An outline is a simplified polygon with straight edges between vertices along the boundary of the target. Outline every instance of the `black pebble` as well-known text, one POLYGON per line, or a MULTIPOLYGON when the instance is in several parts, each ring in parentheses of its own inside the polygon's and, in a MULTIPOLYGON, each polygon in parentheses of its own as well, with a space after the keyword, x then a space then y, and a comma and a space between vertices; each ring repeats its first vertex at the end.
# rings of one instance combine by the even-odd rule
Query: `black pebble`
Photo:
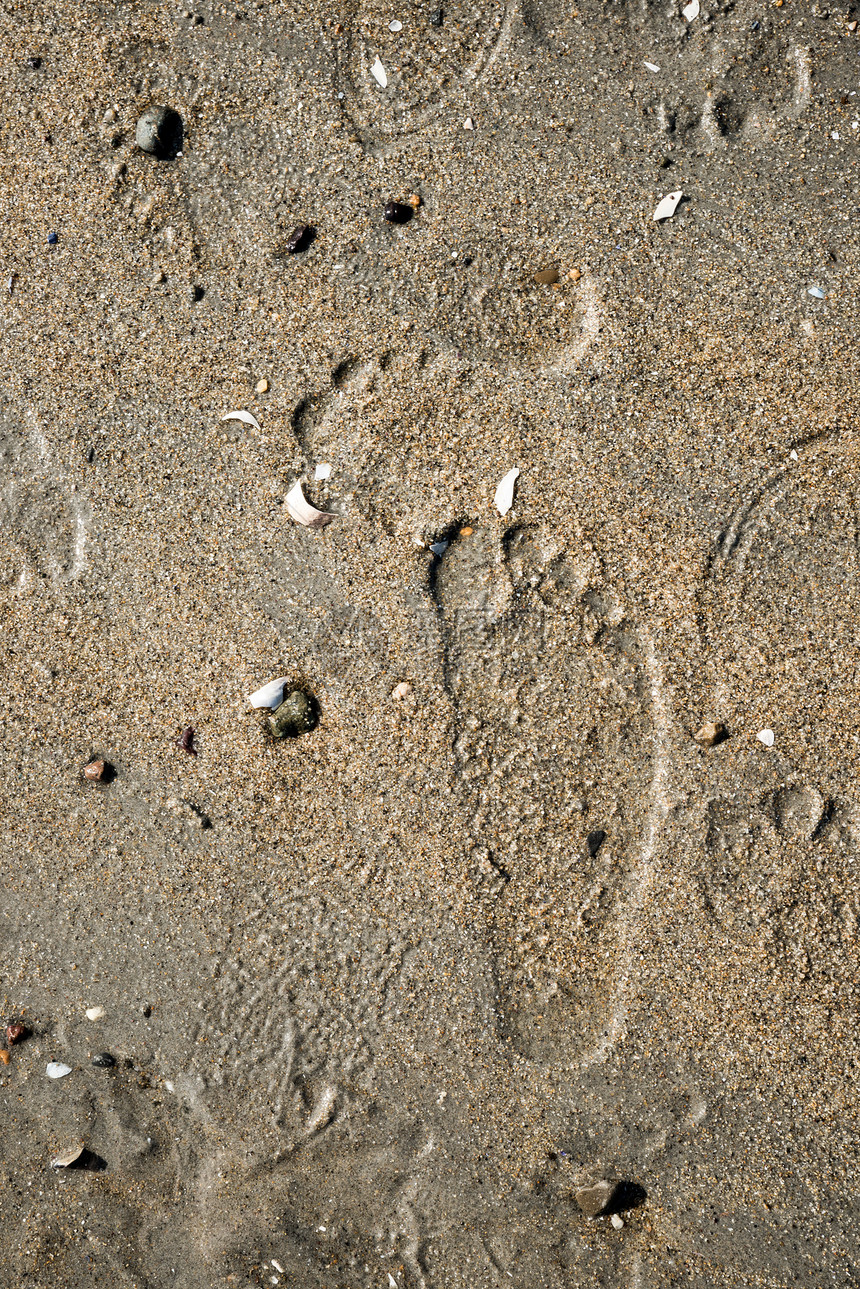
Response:
POLYGON ((115 1066, 116 1062, 114 1057, 110 1053, 104 1052, 95 1055, 92 1059, 92 1065, 98 1068, 111 1068, 115 1066))
POLYGON ((431 12, 429 19, 430 25, 436 27, 441 27, 443 22, 443 10, 440 8, 431 12))
POLYGON ((145 1018, 150 1018, 152 1014, 152 1010, 151 1006, 145 1005, 142 1009, 142 1013, 145 1018))
POLYGON ((50 232, 47 237, 47 241, 49 245, 56 245, 58 242, 58 234, 55 232, 50 232))
POLYGON ((199 285, 197 285, 191 288, 191 298, 193 303, 199 302, 204 298, 205 292, 205 288, 199 285))
POLYGON ((606 837, 606 832, 602 830, 595 830, 588 834, 586 840, 586 844, 590 857, 595 857, 606 837))
POLYGON ((37 56, 27 58, 27 67, 32 70, 38 70, 42 64, 42 59, 37 56))
POLYGON ((314 229, 309 225, 304 224, 296 226, 284 245, 284 250, 288 253, 297 253, 305 250, 313 239, 314 235, 314 229))
POLYGON ((86 456, 87 463, 92 463, 94 459, 95 453, 95 448, 91 446, 87 449, 86 456))
POLYGON ((407 204, 390 201, 383 207, 383 218, 388 222, 399 224, 405 224, 410 220, 413 214, 413 208, 407 204))

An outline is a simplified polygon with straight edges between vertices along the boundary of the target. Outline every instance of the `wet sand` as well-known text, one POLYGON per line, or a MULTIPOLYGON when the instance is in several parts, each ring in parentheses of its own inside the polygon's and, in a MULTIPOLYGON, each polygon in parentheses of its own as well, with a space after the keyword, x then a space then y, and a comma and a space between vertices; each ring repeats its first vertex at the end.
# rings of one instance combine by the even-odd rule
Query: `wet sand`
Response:
POLYGON ((0 1069, 0 1247, 10 1283, 31 1286, 491 1287, 848 1286, 856 1279, 858 801, 856 320, 860 32, 852 14, 803 3, 709 3, 689 22, 678 4, 493 2, 437 5, 285 5, 5 7, 4 120, 0 576, 2 603, 2 990, 5 1021, 27 1026, 0 1069), (276 742, 246 696, 276 676, 314 696, 318 728, 276 742), (181 155, 159 160, 135 147, 136 121, 152 104, 172 106, 183 120, 181 155), (582 1213, 575 1191, 602 1178, 621 1184, 614 1221, 582 1213), (284 502, 293 483, 334 520, 319 530, 295 523, 284 502), (520 469, 511 511, 500 516, 493 494, 510 469, 520 469), (708 749, 692 737, 706 721, 721 721, 729 737, 708 749), (673 190, 685 195, 672 219, 654 222, 656 204, 673 190), (418 204, 404 225, 383 220, 385 202, 418 204), (68 1169, 50 1163, 78 1142, 89 1152, 68 1169), (298 224, 315 229, 306 250, 286 249, 298 224), (109 782, 82 776, 93 758, 114 768, 109 782))

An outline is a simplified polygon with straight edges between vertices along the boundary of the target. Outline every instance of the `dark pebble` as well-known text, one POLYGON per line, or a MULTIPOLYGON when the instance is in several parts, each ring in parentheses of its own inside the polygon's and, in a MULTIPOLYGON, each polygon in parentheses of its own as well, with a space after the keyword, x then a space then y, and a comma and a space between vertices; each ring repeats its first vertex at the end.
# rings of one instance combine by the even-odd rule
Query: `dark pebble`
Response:
POLYGON ((42 65, 42 57, 34 56, 27 59, 27 67, 32 70, 36 70, 40 69, 42 65))
POLYGON ((58 242, 58 234, 52 230, 47 236, 47 241, 49 245, 56 245, 58 242))
POLYGON ((293 690, 268 719, 268 725, 273 736, 278 739, 287 737, 294 738, 315 728, 318 722, 318 716, 315 701, 301 690, 293 690))
POLYGON ((28 1027, 19 1022, 17 1023, 10 1023, 6 1028, 6 1038, 10 1047, 17 1042, 23 1041, 29 1034, 28 1027))
POLYGON ((177 745, 184 751, 191 755, 196 755, 196 750, 194 746, 195 732, 194 728, 190 726, 185 728, 177 741, 177 745))
POLYGON ((138 120, 135 132, 135 142, 140 149, 160 159, 174 158, 182 147, 183 126, 181 116, 172 108, 161 106, 152 106, 138 120))
POLYGON ((105 1052, 94 1055, 92 1059, 92 1065, 98 1068, 113 1068, 116 1063, 115 1059, 110 1053, 105 1052))
POLYGON ((197 285, 191 288, 191 298, 193 303, 198 303, 204 298, 205 292, 205 288, 199 285, 197 285))
POLYGON ((601 830, 595 830, 588 834, 586 840, 586 844, 589 854, 592 858, 596 856, 607 835, 605 831, 601 830))
POLYGON ((297 253, 305 250, 312 240, 314 235, 314 231, 312 227, 303 223, 295 228, 285 243, 284 250, 288 253, 297 253))
POLYGON ((95 451, 94 447, 90 446, 87 450, 86 455, 86 461, 91 464, 93 462, 95 455, 95 451))
MULTIPOLYGON (((150 1018, 152 1014, 152 1009, 150 1005, 145 1005, 142 1009, 142 1014, 146 1019, 150 1018)), ((127 1064, 131 1065, 130 1060, 127 1064)))
POLYGON ((444 15, 442 9, 440 8, 431 12, 429 19, 430 25, 436 27, 442 27, 444 15))
POLYGON ((405 224, 410 220, 413 214, 413 208, 408 204, 390 201, 383 207, 383 218, 388 222, 399 224, 405 224))

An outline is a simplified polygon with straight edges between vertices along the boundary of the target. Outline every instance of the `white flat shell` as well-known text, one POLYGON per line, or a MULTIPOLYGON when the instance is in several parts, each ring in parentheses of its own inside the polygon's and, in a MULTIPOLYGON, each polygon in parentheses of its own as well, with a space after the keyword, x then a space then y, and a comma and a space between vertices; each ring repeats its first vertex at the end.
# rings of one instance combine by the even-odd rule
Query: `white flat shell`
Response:
POLYGON ((331 522, 335 516, 329 513, 320 511, 310 504, 304 496, 300 481, 297 481, 285 497, 288 513, 298 523, 304 526, 316 528, 324 527, 331 522))
POLYGON ((402 30, 403 23, 396 19, 389 22, 389 30, 396 33, 402 30))
POLYGON ((316 481, 321 481, 329 479, 332 473, 332 466, 327 463, 320 463, 315 466, 314 477, 316 481))
POLYGON ((659 66, 648 61, 645 61, 644 64, 647 69, 655 73, 661 71, 659 66))
POLYGON ((774 732, 769 729, 764 729, 758 732, 756 737, 765 747, 771 747, 774 745, 775 737, 774 732))
POLYGON ((692 22, 699 16, 700 10, 700 5, 699 0, 691 0, 682 10, 683 16, 688 22, 692 22))
POLYGON ((520 469, 515 467, 507 473, 497 486, 494 498, 495 505, 501 516, 505 516, 512 507, 516 480, 520 474, 520 469))
POLYGON ((79 1159, 84 1150, 83 1142, 75 1146, 51 1160, 51 1168, 68 1167, 79 1159))
POLYGON ((221 418, 221 421, 233 420, 237 420, 256 429, 261 432, 261 427, 256 419, 251 413, 241 410, 226 412, 221 418))
POLYGON ((808 294, 813 297, 817 299, 825 299, 824 292, 821 288, 817 287, 808 288, 808 294))
POLYGON ((85 1014, 88 1020, 95 1021, 102 1019, 105 1015, 105 1009, 101 1006, 96 1006, 86 1010, 85 1014))
POLYGON ((387 87, 388 81, 387 73, 378 56, 370 69, 371 74, 380 86, 383 88, 387 87))
POLYGON ((64 1077, 72 1072, 72 1067, 60 1062, 50 1062, 46 1068, 46 1076, 52 1079, 58 1079, 64 1077))
POLYGON ((674 214, 678 205, 684 194, 680 190, 669 194, 662 199, 655 210, 653 216, 654 221, 659 221, 671 218, 674 214))
POLYGON ((247 696, 247 701, 256 709, 264 708, 275 709, 282 700, 284 688, 289 678, 282 677, 271 681, 266 684, 252 694, 247 696))

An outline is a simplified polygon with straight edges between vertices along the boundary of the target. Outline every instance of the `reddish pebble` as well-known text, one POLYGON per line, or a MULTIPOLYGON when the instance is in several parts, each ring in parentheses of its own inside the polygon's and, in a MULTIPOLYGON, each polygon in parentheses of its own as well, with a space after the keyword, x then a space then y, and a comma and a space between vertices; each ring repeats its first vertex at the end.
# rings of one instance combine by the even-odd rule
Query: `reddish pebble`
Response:
POLYGON ((6 1032, 6 1037, 10 1046, 23 1039, 28 1033, 26 1026, 19 1023, 7 1025, 6 1032))
POLYGON ((100 760, 95 760, 84 767, 83 774, 86 779, 93 781, 100 781, 104 778, 106 766, 104 761, 100 760))
POLYGON ((182 733, 180 737, 177 741, 179 747, 190 755, 196 755, 196 750, 194 746, 195 732, 194 728, 189 725, 182 733))

